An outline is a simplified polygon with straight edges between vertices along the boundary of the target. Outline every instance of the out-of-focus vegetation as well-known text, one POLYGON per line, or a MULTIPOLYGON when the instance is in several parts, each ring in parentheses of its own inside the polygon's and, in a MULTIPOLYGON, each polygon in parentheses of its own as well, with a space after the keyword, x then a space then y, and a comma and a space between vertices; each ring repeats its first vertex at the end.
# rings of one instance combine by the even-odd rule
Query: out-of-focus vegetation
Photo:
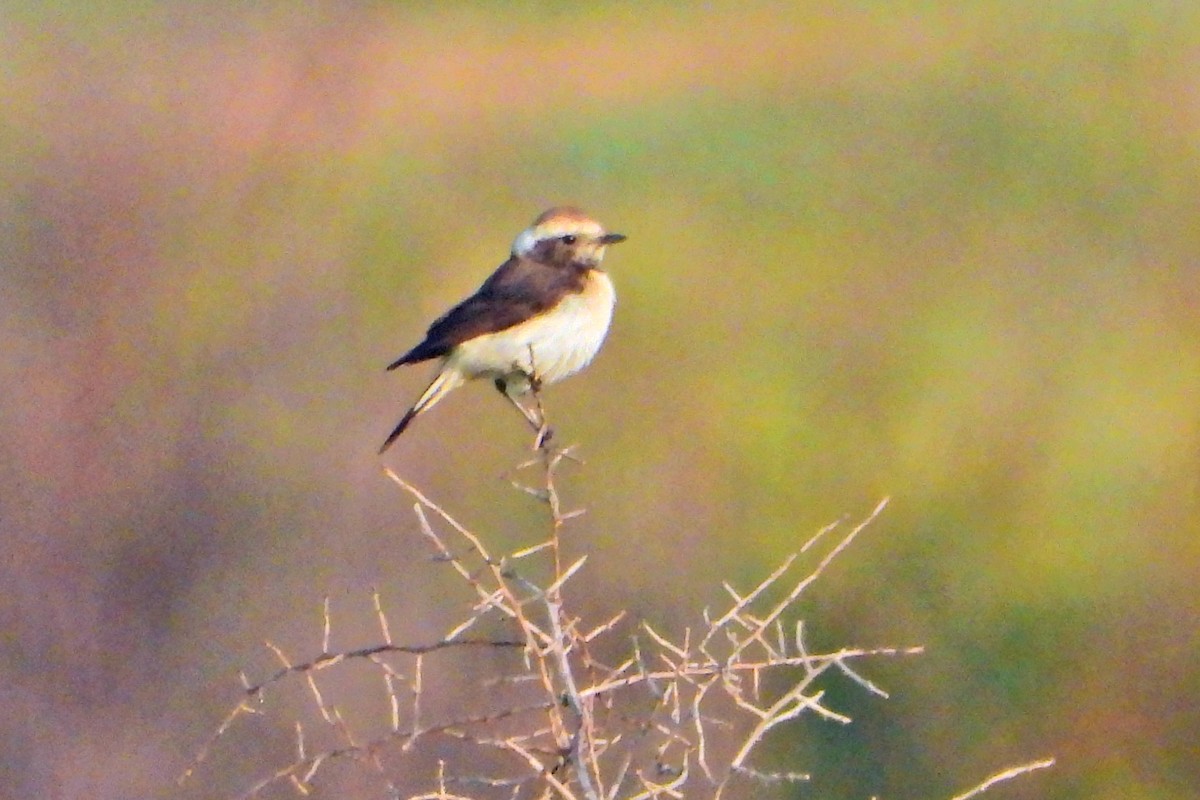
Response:
MULTIPOLYGON (((1004 790, 1007 797, 1165 798, 1192 796, 1197 781, 1200 420, 1200 10, 1180 3, 878 3, 851 10, 812 4, 475 4, 13 4, 0 19, 0 332, 0 498, 5 784, 15 797, 160 795, 226 704, 237 669, 268 668, 260 640, 315 650, 320 596, 330 593, 344 637, 371 637, 368 588, 377 584, 411 640, 437 636, 438 573, 414 543, 412 516, 373 455, 380 439, 428 376, 381 369, 502 260, 513 236, 547 205, 573 201, 631 238, 608 259, 621 298, 612 338, 591 370, 546 397, 561 438, 580 443, 588 461, 563 488, 590 512, 574 529, 595 591, 668 626, 729 579, 746 585, 823 523, 892 495, 892 508, 832 573, 807 615, 818 640, 926 644, 928 655, 872 674, 894 694, 887 703, 846 693, 851 728, 815 724, 775 743, 774 757, 813 776, 821 797, 947 797, 1001 765, 1052 753, 1059 766, 1004 790)), ((460 393, 407 432, 387 461, 466 521, 522 540, 537 516, 496 478, 527 446, 520 421, 484 386, 460 393)), ((262 730, 248 747, 290 748, 290 731, 262 730)), ((205 795, 241 787, 232 771, 210 775, 205 795)))

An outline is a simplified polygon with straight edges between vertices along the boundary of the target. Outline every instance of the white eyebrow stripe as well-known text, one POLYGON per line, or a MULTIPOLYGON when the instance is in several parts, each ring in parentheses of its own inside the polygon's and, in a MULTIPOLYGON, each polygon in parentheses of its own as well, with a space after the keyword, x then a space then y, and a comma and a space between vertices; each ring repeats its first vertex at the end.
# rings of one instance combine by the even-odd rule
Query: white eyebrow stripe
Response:
POLYGON ((570 219, 572 220, 549 221, 527 229, 518 235, 513 245, 512 252, 517 255, 527 256, 539 242, 573 233, 596 237, 603 234, 603 228, 595 221, 570 219))
POLYGON ((524 257, 529 255, 537 243, 538 239, 536 238, 535 231, 531 228, 523 231, 519 234, 514 242, 512 249, 513 254, 524 257))

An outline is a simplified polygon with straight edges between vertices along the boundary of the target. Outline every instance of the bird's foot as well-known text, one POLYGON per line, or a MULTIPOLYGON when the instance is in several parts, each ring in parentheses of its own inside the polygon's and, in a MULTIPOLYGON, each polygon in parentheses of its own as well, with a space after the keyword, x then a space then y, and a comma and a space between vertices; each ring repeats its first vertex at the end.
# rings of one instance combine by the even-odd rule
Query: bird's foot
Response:
POLYGON ((534 443, 533 450, 547 450, 554 435, 554 428, 544 423, 538 428, 534 443))

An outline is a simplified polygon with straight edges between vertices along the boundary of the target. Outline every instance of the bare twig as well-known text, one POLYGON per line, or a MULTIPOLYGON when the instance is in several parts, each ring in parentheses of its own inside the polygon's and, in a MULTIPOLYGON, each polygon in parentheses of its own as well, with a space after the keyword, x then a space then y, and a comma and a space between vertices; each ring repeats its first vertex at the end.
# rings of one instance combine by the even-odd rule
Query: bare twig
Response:
MULTIPOLYGON (((470 602, 442 639, 425 645, 397 644, 377 589, 371 595, 381 643, 352 650, 334 650, 329 599, 322 604, 321 653, 297 663, 268 643, 283 666, 255 684, 243 679, 243 695, 182 776, 184 781, 242 716, 258 712, 269 686, 306 686, 317 729, 328 728, 336 746, 320 748, 310 729, 295 721, 295 758, 254 783, 243 796, 256 797, 273 785, 287 783, 306 795, 325 766, 336 761, 360 762, 380 775, 389 796, 411 800, 478 800, 471 792, 553 800, 654 800, 687 797, 721 798, 735 778, 763 787, 808 780, 806 773, 765 769, 751 763, 768 733, 807 714, 847 724, 851 718, 826 703, 826 683, 845 679, 882 698, 888 693, 864 675, 863 661, 920 654, 921 647, 864 647, 813 653, 805 646, 802 621, 791 622, 803 594, 886 507, 886 498, 802 573, 797 565, 840 524, 824 527, 747 592, 723 584, 727 597, 720 608, 703 612, 699 628, 630 622, 624 609, 610 609, 596 622, 582 619, 569 603, 571 581, 586 567, 587 554, 567 554, 565 525, 584 510, 565 511, 556 479, 563 462, 578 462, 571 448, 554 448, 539 392, 533 391, 533 411, 521 407, 534 432, 533 456, 512 471, 537 470, 532 486, 511 478, 511 484, 545 508, 545 533, 533 544, 504 554, 391 469, 384 474, 412 498, 417 529, 432 551, 432 561, 451 567, 444 574, 470 591, 470 602), (462 708, 437 721, 424 718, 446 703, 426 704, 425 670, 442 671, 442 662, 482 647, 516 649, 521 653, 483 678, 493 710, 462 708), (386 732, 370 737, 356 733, 317 683, 317 672, 357 659, 378 668, 387 702, 386 732), (487 762, 440 760, 419 791, 401 790, 392 783, 390 760, 427 748, 430 736, 488 756, 487 762), (510 626, 511 636, 496 639, 468 635, 487 620, 510 626)), ((1054 763, 1048 760, 1006 770, 953 800, 966 800, 994 785, 1054 763)))
POLYGON ((967 800, 989 790, 995 785, 1034 771, 1051 767, 1056 763, 1054 758, 1048 758, 1005 769, 989 777, 973 788, 961 794, 955 796, 952 800, 967 800))

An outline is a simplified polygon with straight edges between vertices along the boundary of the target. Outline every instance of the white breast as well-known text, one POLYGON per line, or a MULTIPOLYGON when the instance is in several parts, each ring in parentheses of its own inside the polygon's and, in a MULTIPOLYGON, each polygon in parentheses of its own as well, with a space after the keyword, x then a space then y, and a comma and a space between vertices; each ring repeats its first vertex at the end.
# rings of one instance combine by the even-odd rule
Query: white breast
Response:
MULTIPOLYGON (((459 345, 447 359, 447 367, 459 369, 467 378, 520 378, 520 373, 537 375, 545 384, 554 383, 579 371, 593 359, 603 343, 611 322, 616 295, 609 277, 601 270, 591 270, 581 293, 566 296, 553 310, 502 331, 478 337, 459 345)), ((528 389, 527 383, 518 381, 521 389, 528 389)))

